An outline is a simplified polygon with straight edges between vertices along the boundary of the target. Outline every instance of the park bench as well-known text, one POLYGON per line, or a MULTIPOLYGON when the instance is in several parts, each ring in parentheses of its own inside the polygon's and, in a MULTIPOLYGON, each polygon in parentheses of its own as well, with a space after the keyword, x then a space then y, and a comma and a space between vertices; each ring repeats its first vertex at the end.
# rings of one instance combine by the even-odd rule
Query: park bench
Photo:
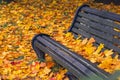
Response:
MULTIPOLYGON (((49 35, 43 34, 39 34, 35 36, 32 41, 32 46, 36 53, 39 59, 45 59, 45 53, 49 54, 57 63, 61 65, 69 71, 68 75, 71 80, 116 80, 116 75, 110 74, 101 69, 100 69, 94 64, 84 58, 80 55, 74 52, 69 50, 69 49, 58 42, 52 39, 49 35)), ((77 38, 79 34, 82 35, 82 38, 87 38, 94 37, 94 38, 96 41, 94 45, 97 46, 101 43, 103 43, 104 44, 106 49, 113 49, 115 53, 116 52, 120 54, 120 50, 119 46, 115 46, 117 45, 115 44, 120 45, 120 39, 119 41, 120 33, 117 31, 113 29, 117 28, 115 29, 120 29, 120 26, 118 22, 120 22, 120 15, 113 13, 101 10, 96 10, 98 9, 91 8, 87 5, 82 5, 82 6, 78 8, 71 26, 68 31, 69 32, 73 33, 75 38, 77 38), (117 36, 119 38, 117 38, 113 36, 117 36)))

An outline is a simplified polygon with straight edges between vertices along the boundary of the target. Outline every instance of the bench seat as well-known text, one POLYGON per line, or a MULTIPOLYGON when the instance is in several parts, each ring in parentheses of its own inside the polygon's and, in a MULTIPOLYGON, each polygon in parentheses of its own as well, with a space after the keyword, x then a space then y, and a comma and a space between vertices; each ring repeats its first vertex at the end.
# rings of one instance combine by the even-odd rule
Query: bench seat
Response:
MULTIPOLYGON (((120 28, 119 21, 120 23, 120 15, 113 13, 105 11, 98 10, 93 8, 91 8, 87 5, 81 5, 83 6, 79 7, 75 15, 75 17, 73 21, 71 26, 68 31, 69 32, 73 33, 75 38, 79 37, 78 36, 78 35, 82 35, 82 39, 87 38, 93 37, 96 41, 97 42, 93 45, 97 46, 101 43, 103 43, 105 45, 105 49, 113 49, 113 51, 118 53, 119 55, 120 53, 120 47, 119 49, 120 41, 120 32, 118 31, 120 28), (117 35, 117 39, 116 37, 117 35)), ((33 38, 32 43, 33 48, 35 51, 38 57, 38 58, 45 59, 45 53, 48 53, 56 62, 64 67, 73 75, 74 75, 77 80, 113 80, 111 76, 115 76, 113 75, 108 73, 101 69, 100 69, 94 64, 84 58, 80 55, 74 52, 69 50, 70 49, 65 46, 64 46, 58 42, 52 39, 49 35, 43 34, 38 34, 33 38)), ((75 80, 74 78, 73 80, 75 80)))

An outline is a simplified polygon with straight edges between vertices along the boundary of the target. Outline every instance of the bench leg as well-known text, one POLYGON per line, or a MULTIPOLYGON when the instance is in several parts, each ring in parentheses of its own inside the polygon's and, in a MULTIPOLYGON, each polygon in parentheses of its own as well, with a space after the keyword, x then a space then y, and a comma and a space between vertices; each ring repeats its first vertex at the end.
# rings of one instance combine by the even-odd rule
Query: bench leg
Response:
POLYGON ((45 53, 35 46, 34 45, 34 49, 38 58, 41 60, 45 60, 45 53))

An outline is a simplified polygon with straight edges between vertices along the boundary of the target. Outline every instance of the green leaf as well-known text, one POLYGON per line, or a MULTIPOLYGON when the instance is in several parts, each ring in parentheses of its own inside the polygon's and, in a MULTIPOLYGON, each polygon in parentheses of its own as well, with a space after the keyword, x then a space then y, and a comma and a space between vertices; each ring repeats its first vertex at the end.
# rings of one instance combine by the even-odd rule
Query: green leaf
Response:
POLYGON ((6 23, 1 27, 5 28, 8 27, 8 24, 6 23))
POLYGON ((2 2, 2 0, 0 0, 0 5, 2 2))
POLYGON ((24 56, 18 56, 20 57, 13 59, 16 60, 20 60, 24 59, 24 56))
POLYGON ((60 65, 56 63, 57 64, 52 67, 52 72, 58 72, 60 68, 60 65))
POLYGON ((37 59, 36 60, 36 61, 43 62, 45 62, 45 59, 41 59, 39 58, 37 59))

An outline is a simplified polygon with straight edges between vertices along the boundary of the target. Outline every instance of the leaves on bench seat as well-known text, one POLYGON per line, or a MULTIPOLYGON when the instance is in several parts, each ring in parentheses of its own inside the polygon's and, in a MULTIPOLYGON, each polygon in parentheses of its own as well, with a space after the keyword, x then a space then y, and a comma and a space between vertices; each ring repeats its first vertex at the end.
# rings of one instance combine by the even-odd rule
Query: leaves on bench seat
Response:
POLYGON ((111 73, 115 71, 116 70, 120 70, 120 58, 119 60, 118 56, 117 54, 115 57, 112 57, 112 54, 115 54, 111 48, 111 50, 105 49, 103 51, 104 46, 105 45, 101 43, 100 45, 96 46, 94 45, 95 41, 95 40, 96 39, 92 38, 87 39, 89 38, 81 39, 82 38, 76 39, 74 38, 72 33, 68 32, 68 33, 61 35, 52 37, 54 38, 52 39, 54 39, 67 47, 71 50, 79 54, 80 55, 81 55, 85 58, 89 60, 93 63, 97 63, 99 68, 103 69, 107 72, 111 73), (58 38, 60 39, 57 39, 58 38))

